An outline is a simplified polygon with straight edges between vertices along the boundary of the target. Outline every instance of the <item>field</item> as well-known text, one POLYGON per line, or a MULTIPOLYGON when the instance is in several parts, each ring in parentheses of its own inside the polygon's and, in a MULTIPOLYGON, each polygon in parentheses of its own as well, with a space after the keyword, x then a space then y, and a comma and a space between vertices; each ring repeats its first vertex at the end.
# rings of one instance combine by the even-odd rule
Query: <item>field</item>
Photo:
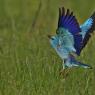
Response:
POLYGON ((0 95, 95 95, 95 41, 94 43, 95 37, 95 32, 92 36, 88 44, 81 54, 81 55, 78 59, 83 62, 91 65, 93 68, 92 70, 79 68, 72 69, 72 70, 69 74, 65 79, 61 75, 60 77, 59 72, 62 67, 62 61, 51 46, 49 42, 47 35, 50 34, 54 35, 57 27, 58 13, 58 7, 63 6, 72 10, 73 10, 80 24, 84 21, 91 15, 94 10, 95 12, 95 0, 90 0, 92 1, 86 0, 0 0, 0 95))

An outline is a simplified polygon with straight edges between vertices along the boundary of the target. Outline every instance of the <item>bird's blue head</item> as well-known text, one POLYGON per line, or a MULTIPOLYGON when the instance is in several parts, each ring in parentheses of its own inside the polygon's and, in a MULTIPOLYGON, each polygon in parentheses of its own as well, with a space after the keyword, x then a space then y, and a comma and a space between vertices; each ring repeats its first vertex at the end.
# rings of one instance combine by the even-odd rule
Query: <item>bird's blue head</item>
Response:
POLYGON ((50 42, 53 48, 56 48, 59 42, 59 40, 57 36, 50 36, 49 34, 48 38, 49 36, 50 42))

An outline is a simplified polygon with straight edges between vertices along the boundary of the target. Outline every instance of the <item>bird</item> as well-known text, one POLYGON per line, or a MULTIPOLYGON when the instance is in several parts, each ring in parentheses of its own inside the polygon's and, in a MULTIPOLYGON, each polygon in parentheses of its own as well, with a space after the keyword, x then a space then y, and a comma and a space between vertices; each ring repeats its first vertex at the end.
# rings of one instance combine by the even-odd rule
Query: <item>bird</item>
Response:
POLYGON ((92 33, 94 32, 95 28, 95 12, 93 12, 93 13, 83 24, 79 25, 79 23, 75 15, 73 15, 73 11, 70 11, 70 9, 65 10, 65 9, 66 8, 63 7, 59 8, 59 14, 58 23, 55 35, 48 35, 52 48, 54 48, 57 53, 62 60, 63 62, 62 67, 62 71, 64 71, 66 69, 74 67, 79 67, 92 69, 92 66, 88 65, 89 64, 85 64, 81 62, 76 59, 79 55, 80 57, 81 52, 87 44, 90 38, 92 33))

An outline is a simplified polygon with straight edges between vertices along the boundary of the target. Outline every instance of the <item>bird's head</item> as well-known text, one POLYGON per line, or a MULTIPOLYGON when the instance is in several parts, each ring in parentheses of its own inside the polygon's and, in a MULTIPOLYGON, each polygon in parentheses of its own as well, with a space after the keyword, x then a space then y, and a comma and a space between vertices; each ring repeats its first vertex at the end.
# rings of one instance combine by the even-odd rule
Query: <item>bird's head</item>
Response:
POLYGON ((48 35, 48 37, 50 40, 50 42, 53 48, 56 48, 59 42, 58 38, 59 37, 55 36, 48 35))

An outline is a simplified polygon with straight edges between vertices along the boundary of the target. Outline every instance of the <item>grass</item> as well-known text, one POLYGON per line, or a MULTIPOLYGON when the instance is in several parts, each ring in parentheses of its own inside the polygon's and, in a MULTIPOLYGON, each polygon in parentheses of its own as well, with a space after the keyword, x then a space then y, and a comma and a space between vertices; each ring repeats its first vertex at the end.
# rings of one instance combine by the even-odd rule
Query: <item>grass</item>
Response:
MULTIPOLYGON (((73 1, 63 0, 65 1, 59 0, 23 0, 0 0, 0 95, 94 95, 95 93, 94 89, 95 87, 95 69, 91 70, 85 70, 81 68, 76 69, 72 69, 72 70, 69 74, 69 76, 65 79, 63 79, 63 77, 59 75, 59 71, 62 66, 62 62, 61 60, 56 53, 51 47, 49 41, 47 37, 48 34, 54 34, 56 29, 57 24, 58 12, 58 7, 61 6, 65 6, 66 8, 70 8, 74 11, 78 18, 80 22, 83 22, 91 13, 95 7, 94 6, 94 0, 92 0, 92 4, 91 8, 89 8, 89 2, 91 3, 89 0, 84 0, 88 3, 86 3, 82 0, 77 1, 71 0, 73 1), (81 6, 78 4, 83 4, 83 7, 79 7, 81 6)), ((95 61, 94 63, 95 57, 95 51, 94 53, 95 45, 94 41, 95 39, 95 35, 93 35, 93 36, 79 58, 79 60, 81 60, 85 63, 92 65, 94 69, 95 67, 95 61)))

